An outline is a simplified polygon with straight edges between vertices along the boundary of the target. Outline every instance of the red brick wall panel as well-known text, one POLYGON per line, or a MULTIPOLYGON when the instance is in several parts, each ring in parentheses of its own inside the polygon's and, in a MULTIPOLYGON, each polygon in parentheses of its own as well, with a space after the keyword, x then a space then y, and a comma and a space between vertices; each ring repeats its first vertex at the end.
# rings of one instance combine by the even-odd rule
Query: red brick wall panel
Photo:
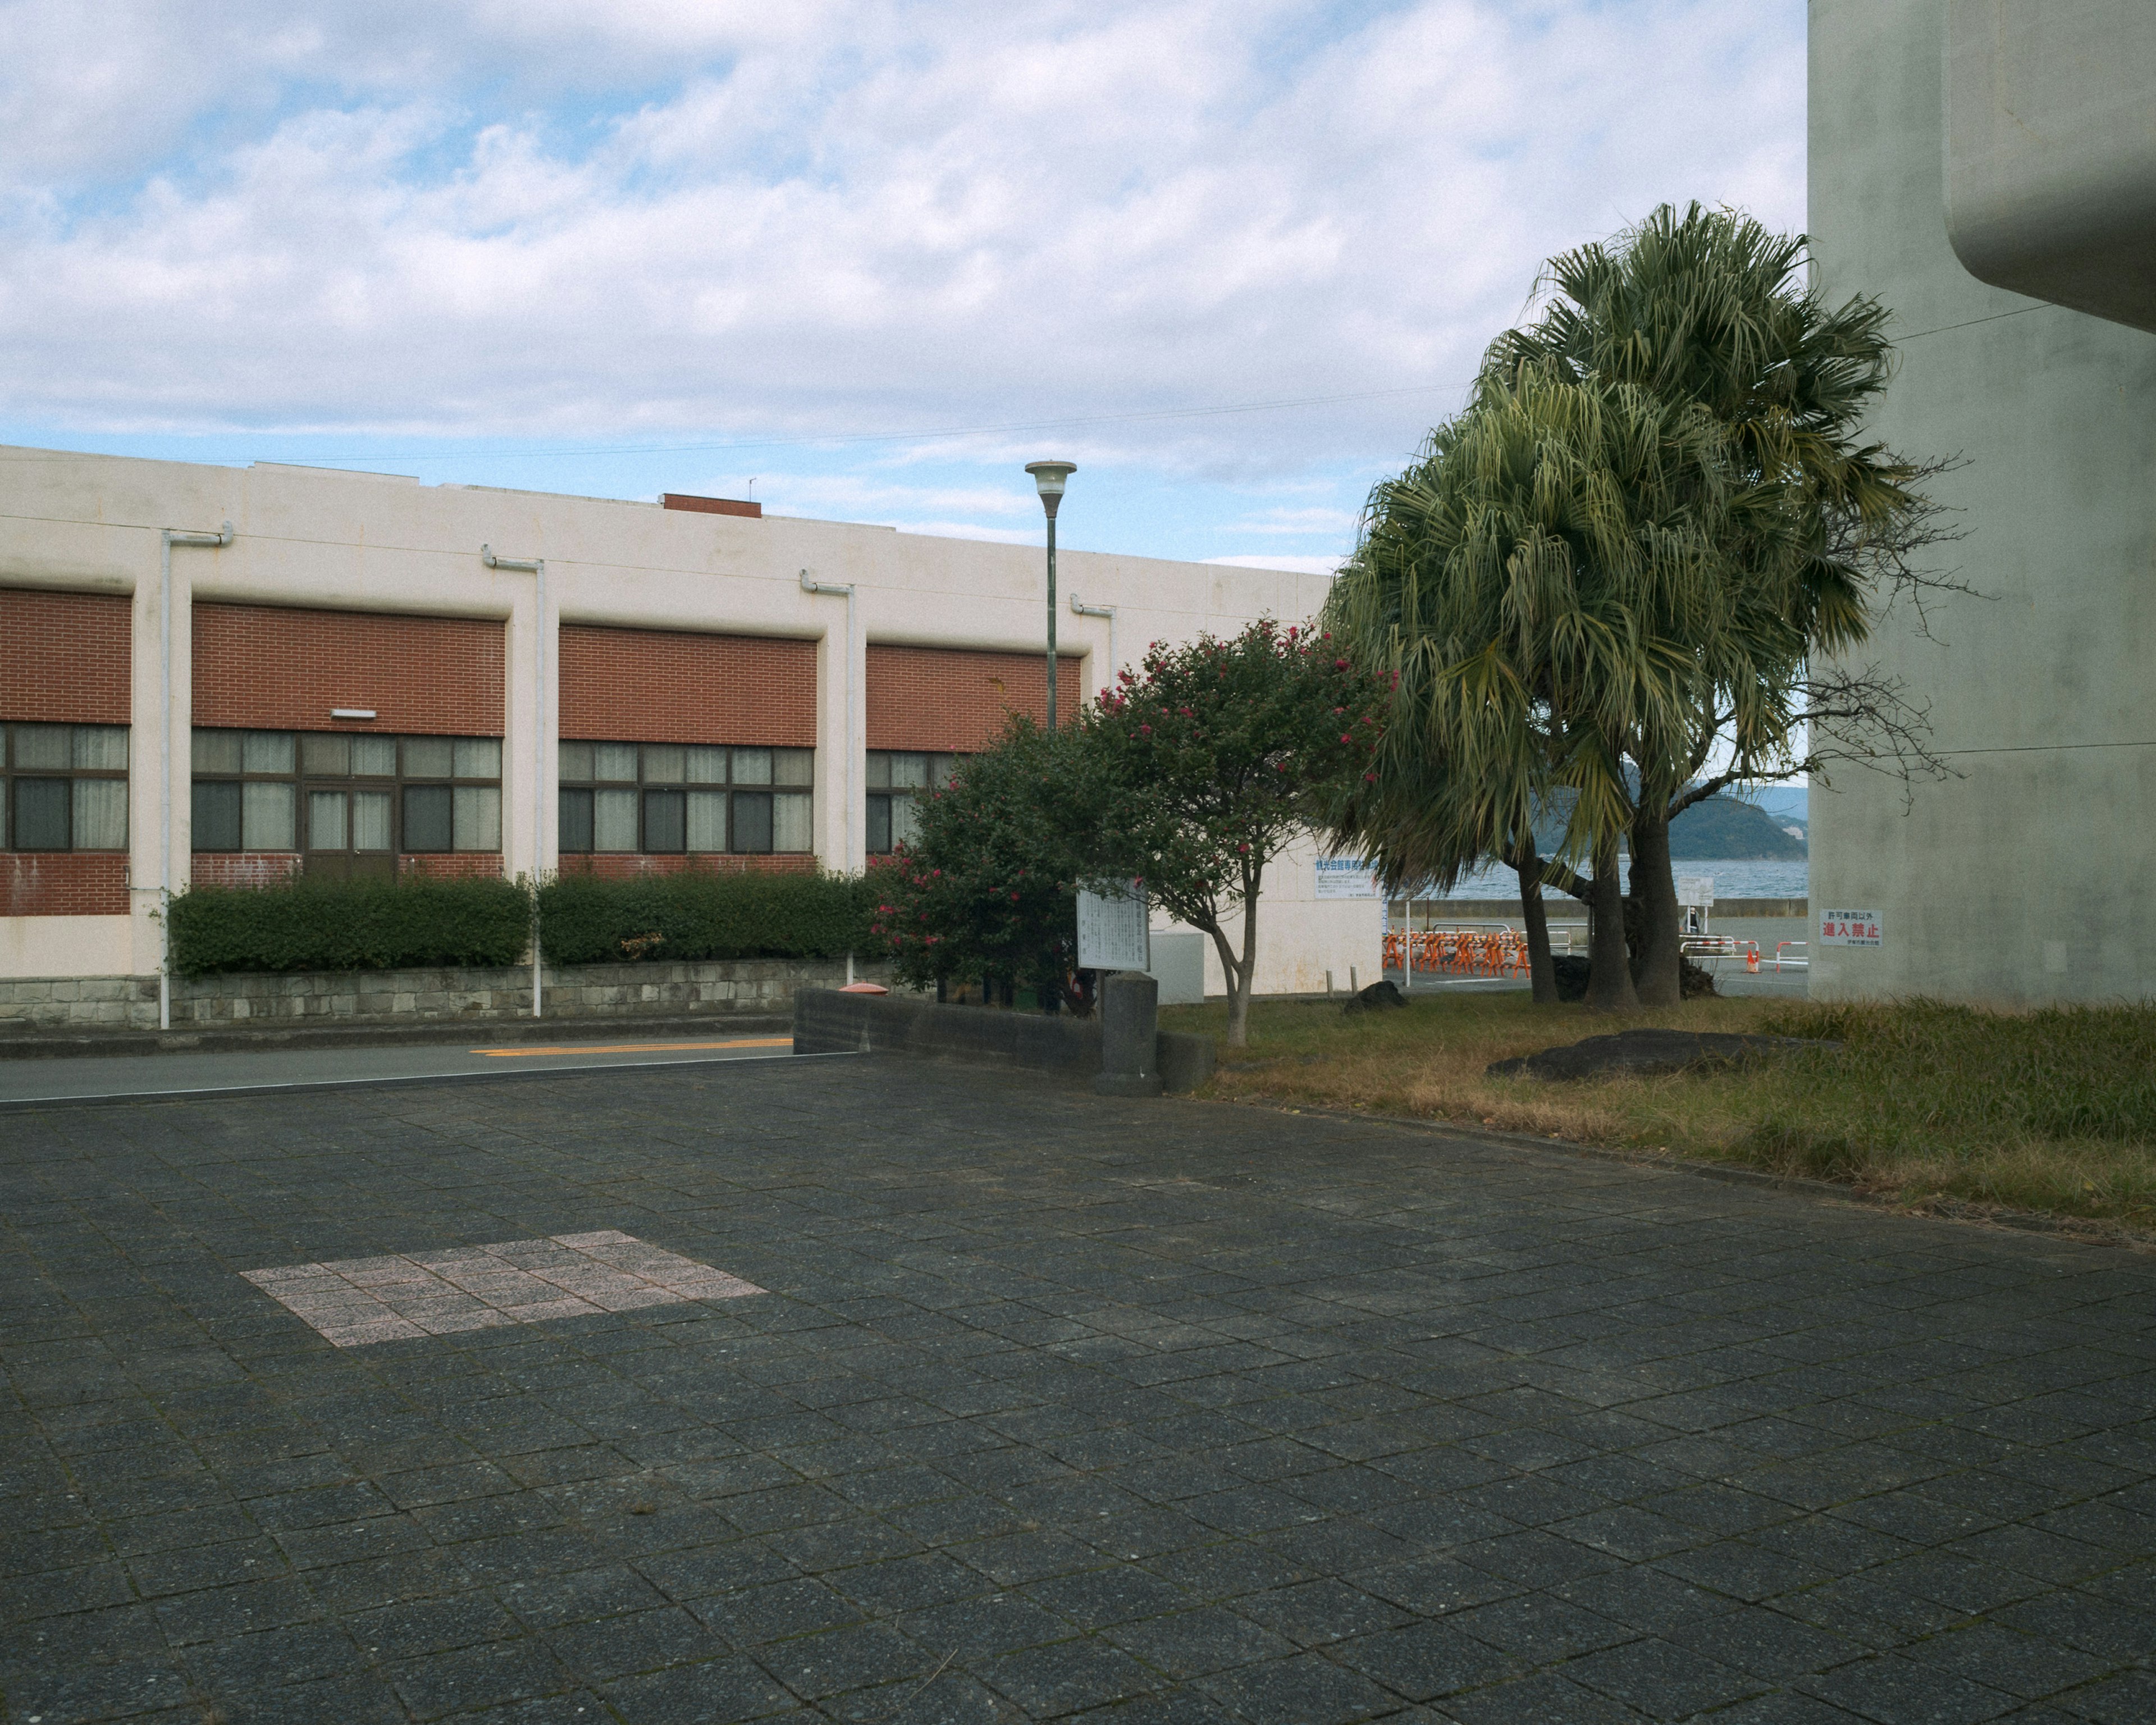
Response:
MULTIPOLYGON (((197 853, 192 859, 191 878, 193 885, 256 888, 275 886, 302 871, 304 857, 294 852, 230 853, 197 853)), ((404 874, 421 874, 435 878, 500 878, 504 873, 502 858, 495 853, 404 854, 398 858, 398 870, 404 874)))
POLYGON ((202 603, 193 609, 194 722, 197 726, 321 731, 341 728, 424 734, 501 737, 505 732, 505 626, 500 620, 426 617, 202 603), (342 726, 330 718, 332 707, 374 709, 377 719, 342 726))
POLYGON ((126 855, 116 852, 0 853, 0 916, 126 915, 129 910, 126 855))
POLYGON ((302 859, 297 852, 200 852, 192 855, 189 876, 192 886, 257 888, 280 885, 300 869, 302 859))
POLYGON ((464 853, 401 854, 398 863, 401 874, 418 875, 435 879, 502 878, 506 870, 500 853, 469 852, 464 853))
POLYGON ((816 644, 814 641, 564 624, 559 636, 559 735, 567 739, 803 747, 816 744, 816 644))
MULTIPOLYGON (((987 747, 1001 734, 1012 711, 1023 712, 1044 723, 1046 716, 1046 655, 871 644, 866 648, 866 746, 867 749, 971 752, 987 747)), ((1086 701, 1080 658, 1058 655, 1059 716, 1074 715, 1086 701)))
POLYGON ((819 860, 812 854, 775 854, 708 855, 598 853, 562 855, 559 871, 565 875, 584 875, 608 880, 632 879, 648 875, 675 875, 695 869, 717 874, 775 873, 814 873, 819 860))
POLYGON ((0 588, 0 721, 126 725, 131 719, 131 601, 126 597, 0 588))

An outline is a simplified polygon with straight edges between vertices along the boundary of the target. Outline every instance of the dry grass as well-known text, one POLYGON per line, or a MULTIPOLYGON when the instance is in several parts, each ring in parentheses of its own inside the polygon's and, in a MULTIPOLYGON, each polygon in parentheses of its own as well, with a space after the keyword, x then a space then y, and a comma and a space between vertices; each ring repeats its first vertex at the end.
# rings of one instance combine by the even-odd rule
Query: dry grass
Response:
MULTIPOLYGON (((2010 1016, 1922 1001, 1852 1008, 1757 999, 1698 1000, 1670 1010, 1595 1017, 1574 1006, 1537 1008, 1524 993, 1458 994, 1417 999, 1408 1010, 1348 1018, 1326 1004, 1259 1003, 1247 1050, 1224 1049, 1211 1096, 1471 1122, 1592 1144, 1702 1158, 1838 1180, 1912 1204, 1954 1201, 2144 1226, 2156 1224, 2156 1007, 2061 1009, 2010 1016), (1558 1083, 1486 1076, 1491 1061, 1637 1024, 1841 1040, 1842 1053, 1810 1053, 1723 1071, 1558 1083)), ((1224 1007, 1167 1009, 1163 1027, 1222 1033, 1224 1007)))

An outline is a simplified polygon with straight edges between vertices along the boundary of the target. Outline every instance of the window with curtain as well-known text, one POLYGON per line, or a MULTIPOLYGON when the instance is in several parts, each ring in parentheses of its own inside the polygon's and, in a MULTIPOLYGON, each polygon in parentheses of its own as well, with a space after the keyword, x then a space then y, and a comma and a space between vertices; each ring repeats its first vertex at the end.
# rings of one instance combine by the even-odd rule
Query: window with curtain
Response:
POLYGON ((559 743, 559 850, 565 854, 803 854, 813 850, 813 749, 567 741, 559 743))
POLYGON ((391 872, 398 853, 499 852, 501 842, 501 739, 277 732, 203 727, 192 732, 192 849, 198 852, 299 851, 311 871, 391 872))
POLYGON ((0 725, 0 851, 121 851, 128 845, 128 731, 127 726, 16 723, 0 725))
POLYGON ((887 854, 913 839, 919 800, 947 784, 963 756, 950 753, 871 751, 866 754, 866 850, 870 854, 887 854))

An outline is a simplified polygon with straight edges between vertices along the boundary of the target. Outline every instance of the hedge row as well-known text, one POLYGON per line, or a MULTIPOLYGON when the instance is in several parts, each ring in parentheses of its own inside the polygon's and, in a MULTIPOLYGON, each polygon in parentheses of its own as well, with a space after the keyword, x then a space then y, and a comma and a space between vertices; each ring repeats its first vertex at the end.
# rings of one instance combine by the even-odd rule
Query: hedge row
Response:
POLYGON ((719 874, 692 870, 618 880, 569 875, 546 885, 538 894, 542 947, 549 962, 585 963, 644 960, 672 962, 760 957, 836 957, 866 949, 873 896, 863 879, 827 875, 719 874))
POLYGON ((523 886, 495 879, 323 880, 301 875, 285 885, 261 888, 195 887, 175 896, 167 911, 172 968, 187 976, 231 972, 347 971, 451 966, 495 967, 516 963, 528 952, 531 903, 523 886))
MULTIPOLYGON (((491 880, 325 880, 303 876, 270 888, 195 887, 174 897, 168 912, 173 968, 180 974, 511 966, 528 958, 533 898, 524 883, 491 880)), ((549 963, 675 962, 751 957, 833 957, 867 948, 873 894, 864 880, 820 875, 721 875, 696 871, 617 881, 572 875, 546 885, 536 895, 542 949, 549 963)))

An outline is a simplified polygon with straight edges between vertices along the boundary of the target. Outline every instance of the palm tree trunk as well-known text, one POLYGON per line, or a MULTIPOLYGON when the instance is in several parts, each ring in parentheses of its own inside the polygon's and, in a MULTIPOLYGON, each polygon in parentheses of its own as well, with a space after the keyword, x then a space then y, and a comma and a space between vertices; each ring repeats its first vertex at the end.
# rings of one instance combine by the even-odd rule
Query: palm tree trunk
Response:
POLYGON ((1681 1001, 1681 929, 1676 905, 1670 842, 1669 797, 1663 788, 1643 784, 1639 807, 1630 829, 1630 894, 1639 908, 1638 946, 1635 978, 1640 1004, 1656 1007, 1676 1005, 1681 1001))
POLYGON ((1523 921, 1530 957, 1532 997, 1537 1004, 1556 1004, 1558 997, 1545 903, 1542 893, 1542 866, 1531 833, 1515 853, 1514 863, 1519 879, 1523 921))
POLYGON ((1599 839, 1594 849, 1591 891, 1590 978, 1585 1004, 1592 1011, 1622 1010, 1639 1004, 1630 968, 1624 925, 1623 890, 1620 875, 1617 835, 1613 832, 1599 839))

